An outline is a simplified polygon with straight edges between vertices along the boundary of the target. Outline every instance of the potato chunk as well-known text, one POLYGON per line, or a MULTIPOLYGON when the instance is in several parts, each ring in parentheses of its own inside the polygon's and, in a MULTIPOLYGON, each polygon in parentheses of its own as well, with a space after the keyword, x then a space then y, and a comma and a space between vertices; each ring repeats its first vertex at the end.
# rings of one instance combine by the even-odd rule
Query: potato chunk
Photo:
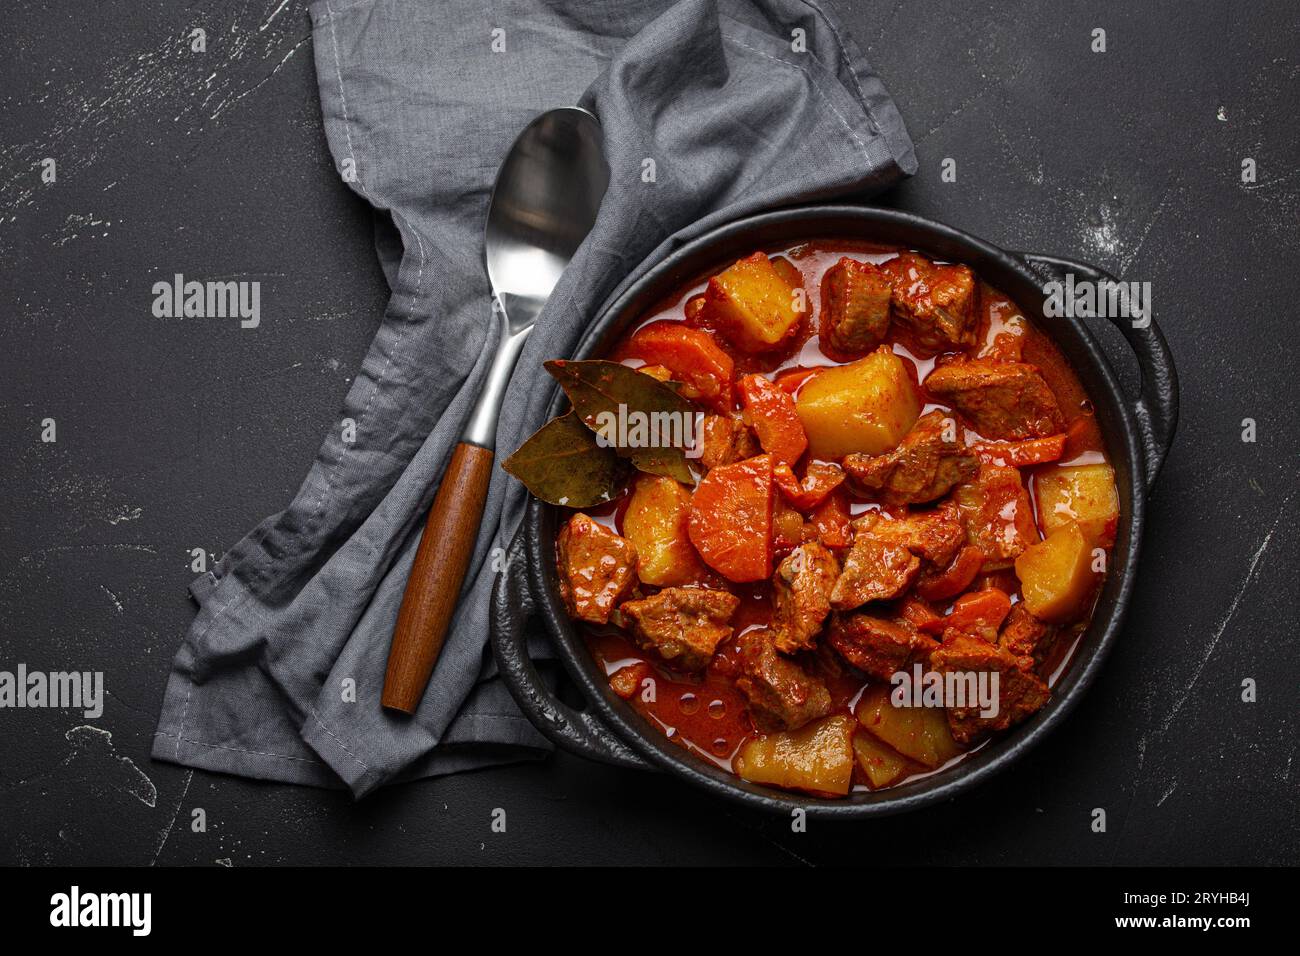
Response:
POLYGON ((851 717, 841 714, 827 717, 797 730, 769 734, 747 742, 741 748, 735 759, 734 766, 738 775, 747 781, 817 794, 845 796, 851 787, 854 762, 853 740, 854 722, 851 717))
POLYGON ((663 587, 699 582, 708 574, 689 539, 689 524, 691 493, 687 488, 672 478, 643 474, 639 474, 622 523, 624 536, 636 547, 638 577, 643 583, 663 587))
POLYGON ((863 694, 856 709, 857 719, 866 730, 897 751, 929 769, 935 769, 959 754, 961 750, 953 738, 944 709, 940 707, 894 707, 889 698, 892 689, 883 685, 871 685, 863 694))
POLYGON ((870 788, 874 790, 889 786, 897 782, 903 777, 919 769, 907 759, 869 733, 859 732, 854 735, 853 748, 859 766, 867 778, 870 788))
POLYGON ((803 296, 795 293, 803 291, 788 281, 792 277, 787 270, 778 271, 763 252, 755 252, 710 279, 705 296, 703 316, 737 347, 748 352, 756 353, 776 350, 787 344, 797 332, 802 316, 803 296))
POLYGON ((1055 530, 1042 541, 1028 548, 1015 561, 1015 571, 1021 582, 1023 599, 1028 610, 1035 618, 1051 623, 1065 623, 1078 617, 1086 608, 1086 603, 1092 593, 1095 577, 1091 569, 1091 546, 1077 524, 1072 521, 1055 530))
POLYGON ((920 413, 920 402, 912 374, 902 360, 885 345, 863 358, 850 364, 827 368, 807 380, 798 394, 796 408, 807 436, 810 452, 815 459, 838 459, 852 453, 879 455, 895 447, 914 425, 920 413))
POLYGON ((1072 521, 1077 523, 1085 538, 1106 547, 1113 543, 1119 512, 1119 503, 1113 469, 1107 463, 1056 467, 1039 472, 1033 481, 1040 526, 1047 535, 1072 521))

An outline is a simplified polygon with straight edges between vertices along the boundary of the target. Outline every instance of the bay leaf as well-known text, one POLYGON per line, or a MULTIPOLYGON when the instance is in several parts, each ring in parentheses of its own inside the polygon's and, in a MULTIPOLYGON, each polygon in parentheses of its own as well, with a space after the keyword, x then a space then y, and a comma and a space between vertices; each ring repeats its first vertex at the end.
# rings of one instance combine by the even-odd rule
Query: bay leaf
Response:
POLYGON ((519 449, 502 463, 503 469, 523 483, 533 495, 548 503, 574 508, 590 507, 611 500, 621 488, 627 469, 613 449, 599 445, 595 435, 572 411, 550 421, 528 438, 519 449))
MULTIPOLYGON (((574 411, 589 428, 596 432, 601 426, 601 415, 611 415, 617 422, 621 409, 624 420, 634 412, 649 416, 668 413, 681 423, 695 414, 695 405, 679 395, 675 387, 618 362, 603 360, 552 360, 545 363, 546 369, 560 384, 573 406, 574 411)), ((651 474, 670 477, 687 484, 695 482, 686 461, 684 448, 666 445, 647 446, 619 444, 616 449, 618 454, 629 459, 637 469, 651 474)))

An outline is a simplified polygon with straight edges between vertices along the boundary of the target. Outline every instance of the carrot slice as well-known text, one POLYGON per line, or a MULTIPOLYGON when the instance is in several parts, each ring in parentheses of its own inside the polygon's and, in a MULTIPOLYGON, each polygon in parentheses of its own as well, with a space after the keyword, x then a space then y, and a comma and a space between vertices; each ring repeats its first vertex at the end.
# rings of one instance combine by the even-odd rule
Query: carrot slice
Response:
POLYGON ((848 497, 840 487, 833 491, 814 509, 811 518, 819 538, 825 546, 833 548, 849 547, 851 540, 851 517, 848 497))
POLYGON ((973 445, 972 449, 982 463, 1021 467, 1051 462, 1060 459, 1066 445, 1067 435, 1064 433, 1045 437, 1013 442, 980 442, 973 445))
POLYGON ((698 394, 700 400, 721 411, 730 411, 733 403, 734 364, 732 359, 718 344, 710 333, 673 320, 657 320, 639 329, 629 341, 625 351, 628 357, 640 358, 649 365, 660 365, 669 369, 674 378, 698 394))
POLYGON ((757 435, 762 448, 771 454, 776 461, 792 464, 802 455, 807 446, 807 439, 793 399, 790 394, 760 375, 750 374, 741 379, 739 385, 747 419, 757 435))
POLYGON ((793 368, 778 372, 773 382, 778 387, 793 395, 811 377, 825 370, 826 366, 821 367, 801 368, 793 368))
POLYGON ((967 544, 955 557, 947 568, 937 573, 923 573, 917 582, 915 590, 920 597, 933 601, 947 600, 959 594, 969 586, 983 565, 985 557, 980 548, 967 544))
POLYGON ((802 488, 798 477, 789 465, 783 462, 777 462, 772 469, 775 483, 787 500, 793 503, 796 498, 802 494, 802 488))
POLYGON ((806 466, 804 479, 801 483, 792 468, 783 462, 774 465, 774 478, 778 488, 787 501, 800 511, 809 511, 818 505, 845 480, 844 471, 838 466, 829 462, 812 461, 806 466))
POLYGON ((692 497, 688 530, 690 539, 706 564, 733 582, 748 582, 768 579, 772 572, 773 530, 773 484, 771 455, 759 456, 711 469, 695 489, 692 497))
POLYGON ((921 624, 918 629, 933 634, 939 634, 953 628, 962 633, 993 639, 999 627, 1009 612, 1011 606, 1009 596, 1001 590, 991 588, 986 590, 965 594, 955 602, 949 614, 935 621, 921 624))

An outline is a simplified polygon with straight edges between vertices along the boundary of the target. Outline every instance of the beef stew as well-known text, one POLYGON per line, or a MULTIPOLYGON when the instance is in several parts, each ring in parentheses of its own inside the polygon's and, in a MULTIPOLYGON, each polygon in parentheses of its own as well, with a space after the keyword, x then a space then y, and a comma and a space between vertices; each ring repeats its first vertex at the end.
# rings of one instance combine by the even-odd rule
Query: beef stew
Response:
POLYGON ((825 796, 842 796, 855 787, 880 789, 941 768, 1037 712, 1090 617, 1120 514, 1114 479, 1087 396, 1056 348, 1006 299, 962 265, 933 262, 914 252, 835 240, 752 254, 654 308, 617 344, 610 358, 681 396, 701 420, 688 478, 628 468, 604 501, 565 520, 556 550, 565 607, 581 622, 615 692, 681 746, 753 782, 825 796), (981 681, 996 690, 993 703, 943 694, 981 681), (916 702, 906 701, 900 674, 913 680, 916 702), (939 705, 925 703, 924 686, 937 691, 939 705))

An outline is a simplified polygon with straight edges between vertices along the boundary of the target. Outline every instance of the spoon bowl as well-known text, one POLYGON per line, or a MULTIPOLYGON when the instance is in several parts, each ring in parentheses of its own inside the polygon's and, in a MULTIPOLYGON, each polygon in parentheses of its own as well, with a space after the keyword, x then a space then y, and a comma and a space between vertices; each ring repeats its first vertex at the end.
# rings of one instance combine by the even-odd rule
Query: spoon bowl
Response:
POLYGON ((573 107, 547 111, 531 123, 521 134, 500 169, 492 193, 485 234, 486 267, 494 295, 502 302, 512 331, 532 323, 572 257, 593 226, 610 176, 603 154, 598 120, 585 109, 573 107))
POLYGON ((529 332, 571 258, 594 225, 609 177, 597 118, 580 107, 564 107, 541 114, 521 132, 498 172, 490 201, 485 233, 485 263, 500 325, 497 355, 462 439, 479 448, 494 449, 496 425, 509 378, 529 332))

